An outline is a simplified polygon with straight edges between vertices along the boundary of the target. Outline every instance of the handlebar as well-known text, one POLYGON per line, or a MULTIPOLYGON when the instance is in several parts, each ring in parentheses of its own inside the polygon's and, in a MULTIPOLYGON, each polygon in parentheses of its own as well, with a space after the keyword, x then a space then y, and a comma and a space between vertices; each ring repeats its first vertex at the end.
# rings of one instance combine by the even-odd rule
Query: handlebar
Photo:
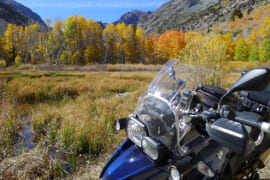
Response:
MULTIPOLYGON (((229 119, 238 122, 244 125, 247 125, 252 127, 257 128, 264 132, 270 133, 270 123, 262 121, 262 116, 257 114, 257 113, 245 111, 241 112, 236 112, 232 113, 234 114, 233 116, 231 115, 227 117, 224 118, 229 119), (228 118, 229 117, 231 118, 228 118)), ((194 114, 190 114, 190 117, 193 118, 198 118, 202 119, 207 122, 211 119, 217 119, 224 115, 215 112, 209 111, 205 111, 200 113, 194 114)), ((224 113, 227 114, 231 114, 229 113, 224 113)))
POLYGON ((251 126, 252 127, 257 128, 264 132, 270 133, 270 123, 266 122, 262 122, 255 119, 247 118, 242 116, 236 115, 234 119, 235 121, 245 125, 251 126))

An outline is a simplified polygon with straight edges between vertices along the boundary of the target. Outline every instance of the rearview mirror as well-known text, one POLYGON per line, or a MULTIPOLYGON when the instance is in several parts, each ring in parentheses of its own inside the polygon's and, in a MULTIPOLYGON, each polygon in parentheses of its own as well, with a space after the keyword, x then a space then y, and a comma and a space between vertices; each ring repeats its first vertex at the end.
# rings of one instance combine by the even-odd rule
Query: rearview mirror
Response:
POLYGON ((238 81, 237 81, 231 86, 226 94, 228 94, 232 92, 243 90, 253 90, 257 91, 264 90, 268 84, 270 79, 270 72, 268 68, 256 68, 247 72, 240 77, 238 81))
POLYGON ((238 81, 235 82, 229 89, 224 96, 225 96, 233 92, 243 90, 252 90, 257 91, 264 90, 268 84, 270 80, 270 70, 267 68, 256 68, 249 71, 248 71, 241 76, 238 81))
POLYGON ((234 83, 222 97, 219 102, 218 108, 220 109, 223 99, 225 99, 225 97, 233 92, 234 92, 242 90, 246 90, 259 91, 264 90, 267 86, 270 80, 270 70, 267 68, 256 68, 251 70, 243 72, 241 77, 234 83))

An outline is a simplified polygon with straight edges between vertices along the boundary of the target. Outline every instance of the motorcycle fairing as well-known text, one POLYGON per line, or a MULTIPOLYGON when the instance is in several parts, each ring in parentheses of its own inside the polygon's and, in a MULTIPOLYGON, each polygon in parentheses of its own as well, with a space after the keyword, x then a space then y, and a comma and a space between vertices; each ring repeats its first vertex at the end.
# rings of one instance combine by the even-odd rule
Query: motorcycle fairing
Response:
POLYGON ((143 153, 135 147, 133 143, 128 139, 114 152, 114 153, 108 161, 104 167, 100 175, 100 178, 108 180, 112 180, 117 179, 117 180, 128 179, 165 179, 167 178, 169 174, 164 170, 161 169, 163 168, 158 168, 158 165, 154 162, 150 160, 146 157, 144 153, 143 153))

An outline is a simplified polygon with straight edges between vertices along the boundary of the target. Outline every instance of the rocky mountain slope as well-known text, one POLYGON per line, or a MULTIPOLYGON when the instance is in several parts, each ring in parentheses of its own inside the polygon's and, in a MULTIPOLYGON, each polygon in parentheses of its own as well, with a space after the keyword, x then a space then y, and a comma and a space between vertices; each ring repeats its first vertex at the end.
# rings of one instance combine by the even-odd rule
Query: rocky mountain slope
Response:
POLYGON ((36 22, 45 27, 46 25, 44 21, 40 18, 40 16, 35 13, 30 9, 19 3, 13 0, 0 0, 0 34, 3 34, 9 22, 10 23, 18 25, 27 25, 31 23, 36 22))
POLYGON ((143 18, 150 15, 153 12, 149 11, 145 12, 137 10, 133 10, 133 11, 126 13, 120 17, 121 18, 113 23, 114 25, 119 24, 124 22, 127 25, 133 24, 135 22, 137 23, 138 22, 143 18))
MULTIPOLYGON (((211 27, 212 25, 221 23, 229 20, 232 13, 234 9, 246 10, 262 4, 268 2, 268 0, 169 0, 169 2, 163 4, 160 8, 153 12, 147 15, 140 16, 137 22, 138 26, 142 27, 148 33, 155 31, 161 33, 168 29, 174 29, 179 30, 181 29, 185 31, 194 30, 206 29, 211 27)), ((130 16, 127 15, 132 15, 131 11, 122 17, 126 18, 130 16)), ((124 22, 126 21, 120 20, 115 23, 124 22)), ((134 17, 133 22, 137 19, 134 17)))

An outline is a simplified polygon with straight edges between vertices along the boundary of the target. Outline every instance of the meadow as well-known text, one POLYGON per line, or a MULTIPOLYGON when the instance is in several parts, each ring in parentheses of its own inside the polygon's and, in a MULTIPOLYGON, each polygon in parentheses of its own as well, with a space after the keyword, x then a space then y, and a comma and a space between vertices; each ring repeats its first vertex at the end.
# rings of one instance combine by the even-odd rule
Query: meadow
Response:
POLYGON ((114 127, 114 121, 118 118, 124 117, 133 112, 139 96, 141 95, 156 73, 150 72, 89 72, 85 73, 75 72, 53 72, 21 70, 18 71, 6 70, 0 72, 0 142, 0 176, 9 179, 14 179, 51 178, 62 177, 79 172, 84 173, 80 168, 84 166, 91 168, 92 163, 103 157, 108 153, 112 153, 125 138, 124 134, 116 134, 114 127), (91 165, 85 164, 88 161, 91 165))
MULTIPOLYGON (((126 137, 125 132, 117 133, 114 128, 115 120, 122 117, 126 117, 134 111, 139 96, 141 96, 148 85, 158 72, 161 66, 127 65, 110 65, 105 69, 97 66, 95 70, 87 71, 87 67, 83 67, 85 71, 77 67, 73 67, 73 72, 70 66, 68 71, 61 71, 49 70, 49 68, 30 66, 26 66, 0 70, 0 179, 33 179, 37 178, 46 179, 64 178, 87 179, 97 179, 102 166, 116 148, 123 142, 126 137)), ((243 63, 239 66, 237 62, 233 62, 229 65, 233 71, 227 79, 225 86, 231 85, 240 75, 241 70, 254 67, 257 64, 243 63)))

